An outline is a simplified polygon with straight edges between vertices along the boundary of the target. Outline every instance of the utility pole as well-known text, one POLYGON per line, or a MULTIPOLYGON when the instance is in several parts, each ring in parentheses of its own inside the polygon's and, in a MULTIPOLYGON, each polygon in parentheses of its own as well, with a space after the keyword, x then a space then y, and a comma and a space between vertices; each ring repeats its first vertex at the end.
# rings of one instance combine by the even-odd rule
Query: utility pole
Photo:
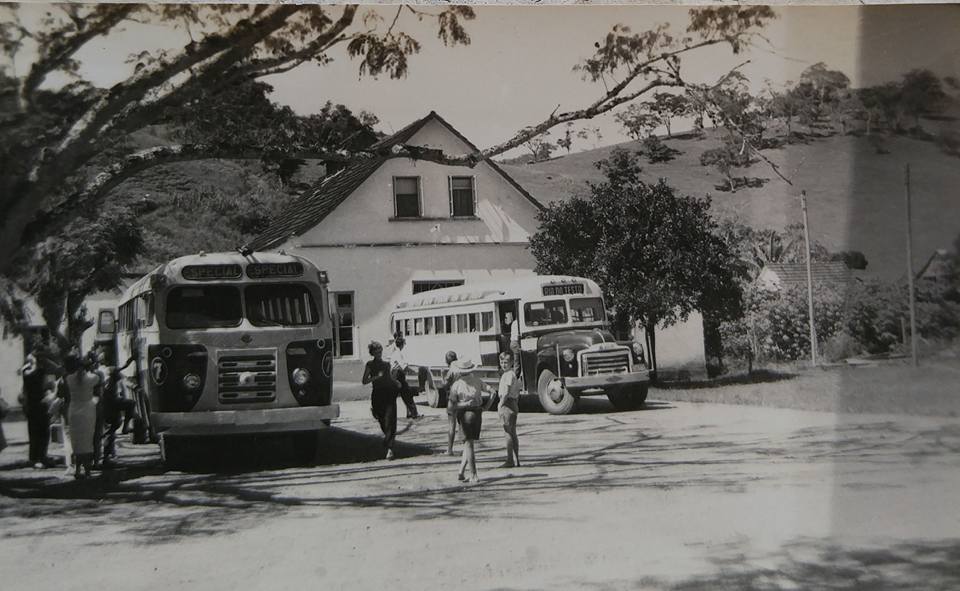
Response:
POLYGON ((913 266, 912 263, 912 232, 911 209, 910 172, 910 166, 906 163, 905 170, 905 201, 906 223, 906 250, 909 306, 910 320, 910 332, 912 364, 915 368, 918 364, 918 344, 916 324, 915 295, 913 266))
POLYGON ((803 222, 805 249, 805 256, 807 280, 808 310, 811 357, 811 362, 813 366, 817 366, 817 344, 814 320, 813 292, 810 245, 806 198, 806 190, 801 190, 800 194, 803 222))

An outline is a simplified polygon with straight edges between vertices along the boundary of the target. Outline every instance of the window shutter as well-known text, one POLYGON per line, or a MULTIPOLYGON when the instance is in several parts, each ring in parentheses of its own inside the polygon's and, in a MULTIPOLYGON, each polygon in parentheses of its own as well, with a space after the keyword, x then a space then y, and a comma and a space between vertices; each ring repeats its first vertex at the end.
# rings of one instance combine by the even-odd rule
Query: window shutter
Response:
POLYGON ((471 176, 471 190, 473 206, 472 211, 472 215, 476 216, 478 212, 477 209, 477 198, 475 176, 471 176))
POLYGON ((455 213, 454 204, 454 196, 453 177, 448 175, 448 191, 449 205, 450 217, 454 217, 455 213))

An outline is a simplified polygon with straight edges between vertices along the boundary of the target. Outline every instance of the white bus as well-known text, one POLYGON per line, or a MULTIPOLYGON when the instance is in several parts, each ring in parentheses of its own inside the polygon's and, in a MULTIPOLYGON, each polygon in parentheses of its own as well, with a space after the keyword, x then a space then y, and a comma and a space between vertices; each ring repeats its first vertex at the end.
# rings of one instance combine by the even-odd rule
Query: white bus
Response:
POLYGON ((498 374, 498 354, 509 349, 510 327, 504 323, 507 312, 511 312, 519 325, 522 375, 526 394, 537 395, 544 409, 553 414, 571 413, 579 396, 606 395, 617 409, 637 408, 646 400, 649 377, 641 343, 619 344, 611 333, 601 291, 593 280, 568 276, 532 276, 504 283, 479 283, 423 292, 406 298, 397 303, 391 317, 391 332, 403 334, 407 343, 404 350, 407 362, 420 368, 419 380, 431 406, 443 406, 446 396, 440 380, 446 351, 455 351, 461 359, 470 358, 482 366, 481 373, 491 380, 498 374))
POLYGON ((317 432, 340 414, 338 406, 332 403, 333 327, 328 303, 326 273, 301 257, 279 254, 204 253, 173 259, 137 281, 125 291, 117 310, 101 310, 98 325, 98 342, 113 342, 116 365, 135 360, 124 371, 126 390, 134 394, 142 419, 134 440, 159 440, 164 461, 175 462, 187 451, 187 437, 234 434, 291 433, 304 456, 312 456, 316 449, 317 432))

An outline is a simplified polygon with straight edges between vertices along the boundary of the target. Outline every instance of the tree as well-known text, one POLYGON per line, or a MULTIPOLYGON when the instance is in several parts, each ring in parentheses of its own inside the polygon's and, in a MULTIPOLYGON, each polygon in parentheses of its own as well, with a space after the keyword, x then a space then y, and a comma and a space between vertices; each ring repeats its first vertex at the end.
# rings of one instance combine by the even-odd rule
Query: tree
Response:
POLYGON ((672 137, 671 128, 672 119, 684 116, 688 113, 689 107, 688 101, 686 97, 682 95, 660 92, 654 94, 654 100, 648 103, 651 112, 657 116, 659 123, 663 125, 667 132, 667 138, 672 137))
POLYGON ((216 145, 183 144, 144 151, 108 153, 125 135, 156 122, 162 114, 234 85, 282 73, 309 61, 327 62, 336 49, 359 61, 361 75, 403 77, 408 69, 408 57, 421 49, 413 35, 398 28, 399 18, 406 14, 435 23, 439 37, 449 45, 470 43, 461 21, 474 18, 472 8, 461 6, 432 10, 399 6, 391 23, 377 22, 370 12, 362 19, 355 4, 340 7, 302 4, 252 5, 220 5, 70 4, 53 7, 37 29, 28 29, 18 21, 18 5, 5 5, 0 41, 10 56, 27 47, 37 56, 16 83, 16 111, 2 114, 2 131, 5 140, 4 173, 0 190, 0 260, 7 268, 23 239, 24 230, 38 213, 64 200, 69 211, 99 201, 121 181, 150 166, 172 161, 216 157, 261 157, 256 144, 239 153, 216 145), (162 23, 180 31, 183 46, 172 45, 152 53, 146 51, 133 55, 129 77, 108 89, 95 88, 82 78, 54 90, 46 90, 43 83, 56 74, 78 75, 77 56, 86 48, 109 37, 132 20, 162 23))
POLYGON ((902 79, 901 84, 900 100, 903 110, 909 115, 914 118, 915 128, 920 128, 920 116, 933 114, 942 110, 944 106, 944 101, 947 97, 939 78, 930 71, 923 69, 915 69, 905 74, 902 79))
POLYGON ((139 221, 131 209, 124 207, 108 207, 95 216, 81 216, 66 225, 58 236, 47 238, 34 246, 29 254, 20 264, 20 283, 35 300, 41 309, 45 325, 56 339, 61 351, 67 351, 72 345, 78 345, 82 334, 93 323, 86 316, 84 301, 92 293, 114 289, 120 285, 124 268, 135 260, 143 249, 144 241, 139 221))
POLYGON ((532 162, 537 162, 549 159, 552 153, 557 149, 556 145, 550 142, 543 136, 531 138, 524 143, 524 145, 530 152, 532 157, 532 162))
MULTIPOLYGON (((609 159, 596 163, 604 175, 604 182, 590 185, 590 194, 553 204, 539 215, 540 227, 531 239, 530 247, 537 262, 536 272, 582 275, 596 280, 616 310, 642 322, 651 336, 654 328, 685 320, 692 311, 699 310, 718 319, 737 317, 740 313, 740 289, 736 279, 741 270, 731 249, 718 233, 719 226, 709 213, 709 200, 677 195, 675 190, 661 180, 655 184, 647 184, 640 179, 640 166, 636 155, 623 150, 614 150, 609 159)), ((651 363, 656 367, 655 339, 649 345, 651 363)))
POLYGON ((651 135, 656 128, 660 123, 658 116, 650 111, 649 104, 646 103, 642 104, 630 104, 627 109, 615 115, 615 120, 620 123, 626 133, 636 141, 640 141, 651 135))
POLYGON ((822 61, 805 69, 800 78, 800 85, 808 84, 816 99, 816 110, 819 115, 830 114, 839 102, 845 91, 849 88, 850 80, 843 72, 836 70, 830 70, 822 61))
MULTIPOLYGON (((463 22, 475 17, 468 5, 430 9, 411 6, 398 6, 392 19, 379 20, 375 12, 360 12, 358 7, 287 3, 272 5, 214 5, 70 4, 56 7, 37 30, 29 30, 17 20, 19 5, 0 6, 7 14, 0 29, 0 43, 12 56, 29 44, 37 56, 16 83, 16 111, 1 115, 6 150, 0 200, 0 264, 6 269, 24 242, 24 230, 41 213, 62 204, 44 223, 49 233, 55 223, 63 224, 78 207, 100 203, 119 182, 153 165, 190 159, 260 157, 259 149, 223 152, 204 144, 183 144, 133 152, 108 152, 123 136, 154 123, 161 112, 187 104, 204 92, 214 93, 230 85, 286 72, 308 62, 326 63, 337 50, 358 61, 360 75, 403 77, 409 68, 409 58, 421 48, 404 16, 435 24, 438 37, 449 45, 470 43, 463 22), (49 91, 41 85, 55 74, 77 75, 80 51, 109 37, 131 19, 167 24, 182 30, 183 45, 132 55, 130 76, 108 89, 98 89, 82 79, 49 91)), ((384 148, 385 154, 351 153, 347 150, 314 155, 327 160, 349 160, 372 155, 428 159, 447 164, 472 165, 515 148, 557 126, 597 116, 665 88, 689 86, 682 67, 685 58, 726 44, 734 54, 740 52, 776 14, 767 6, 719 6, 690 9, 687 30, 678 34, 662 24, 638 33, 618 24, 596 46, 596 51, 575 68, 587 79, 604 87, 592 103, 567 111, 556 110, 537 124, 526 126, 503 142, 474 154, 446 154, 403 147, 384 148)))

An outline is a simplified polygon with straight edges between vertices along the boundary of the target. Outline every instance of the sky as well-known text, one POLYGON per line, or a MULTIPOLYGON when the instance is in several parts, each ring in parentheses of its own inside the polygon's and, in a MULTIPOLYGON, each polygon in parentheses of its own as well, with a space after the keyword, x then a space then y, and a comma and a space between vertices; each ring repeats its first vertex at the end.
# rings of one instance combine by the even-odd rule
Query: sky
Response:
MULTIPOLYGON (((328 100, 378 115, 382 132, 391 133, 434 109, 482 149, 505 140, 523 127, 541 121, 556 109, 576 109, 592 102, 604 90, 600 85, 582 80, 571 68, 593 52, 593 44, 619 22, 639 32, 664 21, 677 33, 686 26, 686 7, 641 6, 583 6, 519 7, 477 6, 477 19, 466 24, 473 43, 448 49, 436 37, 435 29, 404 11, 399 24, 422 43, 421 53, 410 58, 409 74, 401 80, 359 78, 357 61, 351 61, 342 49, 335 50, 328 65, 305 64, 289 73, 267 79, 275 88, 273 98, 303 114, 315 112, 328 100)), ((740 56, 733 56, 728 48, 716 46, 688 56, 683 65, 687 80, 711 83, 735 65, 750 60, 742 69, 757 91, 768 82, 777 87, 798 79, 804 69, 820 61, 847 74, 855 87, 893 80, 911 68, 926 67, 943 76, 960 74, 960 6, 776 7, 779 18, 763 31, 766 38, 740 56)), ((106 38, 80 55, 82 73, 99 84, 108 85, 123 78, 132 68, 125 58, 132 53, 178 43, 182 35, 160 26, 130 25, 122 33, 106 38)), ((582 125, 601 129, 602 137, 583 141, 574 149, 585 149, 627 140, 611 115, 582 125)), ((360 9, 380 16, 389 24, 397 7, 381 6, 360 9)), ((40 5, 23 7, 27 24, 45 9, 40 5)))

